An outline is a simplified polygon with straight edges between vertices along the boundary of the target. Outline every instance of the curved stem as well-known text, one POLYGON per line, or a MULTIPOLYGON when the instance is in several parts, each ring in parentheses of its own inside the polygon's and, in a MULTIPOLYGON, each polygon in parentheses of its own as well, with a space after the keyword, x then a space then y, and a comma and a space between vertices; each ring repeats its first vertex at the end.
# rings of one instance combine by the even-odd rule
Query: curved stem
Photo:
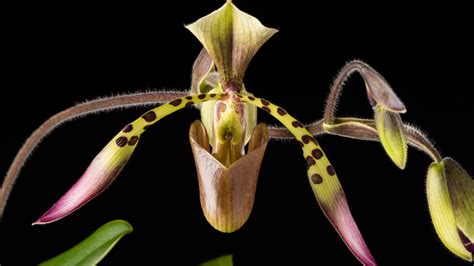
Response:
POLYGON ((326 101, 326 104, 323 119, 327 124, 332 124, 334 119, 335 112, 337 107, 338 99, 341 93, 345 81, 355 72, 361 72, 362 68, 367 66, 366 64, 360 61, 352 61, 344 66, 339 73, 333 83, 331 87, 329 95, 326 101))
POLYGON ((39 127, 35 130, 25 142, 17 154, 9 168, 0 189, 0 218, 2 217, 5 207, 8 198, 17 177, 27 159, 43 138, 45 137, 56 128, 63 123, 82 116, 103 111, 108 111, 120 108, 126 108, 136 106, 141 106, 167 102, 175 98, 188 95, 188 92, 172 91, 156 91, 150 92, 122 95, 105 98, 101 98, 78 104, 60 112, 54 115, 47 120, 39 127))
POLYGON ((416 128, 412 126, 408 125, 404 125, 404 128, 407 135, 410 139, 411 145, 416 148, 417 148, 422 151, 429 155, 433 160, 434 161, 438 162, 442 161, 442 157, 440 153, 435 147, 434 145, 423 132, 416 128))
MULTIPOLYGON (((315 136, 325 134, 336 135, 360 140, 375 141, 380 141, 374 120, 368 119, 340 118, 335 118, 332 120, 336 123, 330 125, 324 122, 324 120, 320 120, 306 126, 306 127, 311 134, 315 136)), ((410 125, 404 124, 404 128, 409 145, 422 151, 435 161, 438 162, 442 160, 441 154, 435 147, 425 134, 416 128, 410 125)), ((292 139, 293 137, 289 131, 285 128, 275 127, 269 127, 269 137, 275 139, 292 139)))

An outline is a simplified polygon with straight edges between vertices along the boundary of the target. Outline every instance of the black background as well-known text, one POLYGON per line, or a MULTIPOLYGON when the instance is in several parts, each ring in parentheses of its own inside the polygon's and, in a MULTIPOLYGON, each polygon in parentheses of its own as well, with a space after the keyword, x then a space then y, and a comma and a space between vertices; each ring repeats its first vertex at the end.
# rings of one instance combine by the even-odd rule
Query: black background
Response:
MULTIPOLYGON (((77 180, 94 156, 123 126, 143 113, 145 109, 116 111, 73 121, 57 130, 43 142, 26 165, 14 189, 1 224, 0 264, 5 265, 25 265, 37 263, 61 252, 79 241, 105 222, 119 218, 129 221, 135 228, 134 233, 125 237, 104 260, 104 265, 130 264, 191 265, 225 254, 234 253, 235 265, 269 264, 280 263, 288 265, 359 265, 318 208, 307 180, 305 166, 298 145, 291 143, 270 142, 262 165, 253 212, 245 227, 232 234, 221 234, 208 225, 200 209, 194 164, 187 138, 190 123, 200 116, 195 109, 188 108, 161 121, 145 134, 129 163, 114 184, 99 197, 65 219, 46 226, 29 226, 43 213, 77 180)), ((427 131, 444 155, 455 157, 469 172, 474 173, 471 163, 473 103, 470 97, 473 53, 471 36, 473 21, 467 17, 468 8, 461 6, 363 5, 308 6, 306 1, 240 1, 236 5, 258 18, 266 25, 280 30, 258 53, 249 67, 245 80, 248 90, 281 106, 304 123, 320 118, 330 83, 344 63, 353 59, 364 60, 384 75, 407 106, 408 112, 402 119, 427 131)), ((158 1, 151 5, 53 5, 5 7, 2 26, 1 132, 0 172, 5 173, 16 152, 28 135, 48 117, 76 103, 101 96, 163 88, 184 90, 189 89, 191 64, 201 47, 197 40, 183 27, 220 6, 222 1, 158 1)), ((353 214, 373 255, 381 265, 423 264, 428 265, 468 265, 452 255, 441 245, 430 222, 425 194, 425 174, 430 161, 424 154, 410 148, 407 168, 402 172, 390 161, 379 144, 325 136, 318 139, 337 171, 345 190, 353 214)), ((341 99, 339 114, 372 117, 361 78, 355 75, 348 84, 341 99)), ((272 124, 277 122, 266 113, 260 113, 259 120, 272 124)))

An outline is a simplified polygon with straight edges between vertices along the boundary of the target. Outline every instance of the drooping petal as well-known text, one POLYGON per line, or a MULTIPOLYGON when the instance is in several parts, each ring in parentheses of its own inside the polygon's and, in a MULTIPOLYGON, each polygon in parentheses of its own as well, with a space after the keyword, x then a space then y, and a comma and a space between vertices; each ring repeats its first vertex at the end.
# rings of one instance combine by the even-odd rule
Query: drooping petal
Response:
POLYGON ((436 232, 443 243, 450 251, 461 258, 470 261, 472 258, 472 254, 465 248, 458 232, 458 227, 453 209, 453 207, 448 189, 445 172, 445 166, 443 162, 438 163, 434 162, 430 166, 428 170, 426 187, 427 191, 427 196, 429 209, 433 224, 435 228, 436 232))
MULTIPOLYGON (((259 20, 239 10, 231 1, 227 1, 221 8, 202 18, 193 23, 186 26, 199 40, 203 45, 215 63, 223 81, 224 90, 233 85, 227 82, 238 82, 237 86, 241 85, 244 74, 250 61, 258 50, 277 30, 265 27, 261 24, 259 20)), ((240 87, 235 89, 240 92, 240 87)))
POLYGON ((387 154, 392 160, 400 169, 404 169, 406 164, 407 158, 407 142, 402 120, 399 113, 397 113, 387 110, 381 105, 377 105, 375 109, 374 119, 377 130, 379 135, 380 141, 385 150, 387 154))
POLYGON ((268 140, 268 132, 265 125, 261 124, 256 127, 253 135, 249 144, 249 149, 247 154, 243 156, 228 167, 219 162, 209 151, 209 144, 205 129, 203 125, 200 121, 196 121, 191 125, 189 137, 198 175, 201 207, 208 222, 216 229, 220 231, 229 233, 237 230, 242 227, 247 220, 251 212, 253 206, 259 171, 268 140))
POLYGON ((277 119, 292 133, 303 149, 303 154, 307 164, 307 172, 310 184, 318 202, 325 215, 335 228, 352 253, 365 265, 376 265, 375 261, 370 252, 350 212, 345 195, 334 168, 330 163, 319 144, 308 131, 304 128, 300 122, 290 115, 282 108, 262 99, 251 96, 239 95, 240 100, 257 106, 273 116, 277 119))
POLYGON ((11 163, 0 187, 0 219, 2 218, 6 205, 8 199, 14 184, 25 164, 32 152, 40 143, 44 139, 54 130, 60 126, 76 118, 85 116, 107 110, 122 109, 140 106, 148 106, 152 104, 164 103, 175 98, 187 95, 183 92, 173 91, 153 91, 153 92, 126 94, 109 97, 104 97, 77 104, 55 114, 42 123, 26 140, 11 163))
POLYGON ((71 189, 66 192, 46 213, 37 220, 34 224, 46 224, 60 219, 73 212, 95 197, 107 188, 112 183, 132 154, 142 134, 148 126, 152 125, 164 117, 187 106, 207 101, 211 99, 219 99, 227 95, 225 94, 200 94, 198 95, 181 97, 149 111, 133 122, 125 126, 103 149, 95 158, 80 179, 75 183, 71 189))
POLYGON ((94 198, 109 186, 127 162, 136 147, 137 140, 134 145, 128 145, 129 139, 119 134, 114 139, 107 144, 103 149, 94 159, 83 175, 48 211, 37 220, 34 224, 44 224, 53 222, 66 216, 94 198))

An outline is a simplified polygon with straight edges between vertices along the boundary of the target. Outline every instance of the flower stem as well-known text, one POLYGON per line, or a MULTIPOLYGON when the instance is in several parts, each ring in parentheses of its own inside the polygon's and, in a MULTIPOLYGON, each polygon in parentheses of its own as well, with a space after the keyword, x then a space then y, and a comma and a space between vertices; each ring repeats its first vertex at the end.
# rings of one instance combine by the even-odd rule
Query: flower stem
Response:
MULTIPOLYGON (((372 141, 380 141, 375 124, 374 120, 368 119, 342 118, 333 118, 334 124, 326 124, 323 119, 305 126, 312 135, 315 136, 326 134, 334 135, 361 140, 372 141)), ((440 153, 424 133, 411 125, 403 124, 409 145, 418 149, 426 154, 436 162, 440 162, 442 158, 440 153)), ((269 127, 269 136, 273 139, 292 139, 293 137, 289 131, 285 128, 277 127, 269 127)))
POLYGON ((351 61, 343 67, 332 84, 329 95, 326 101, 326 105, 325 107, 323 119, 325 123, 329 124, 333 123, 334 118, 337 107, 338 100, 344 86, 345 81, 355 72, 359 72, 360 73, 363 67, 370 67, 363 62, 359 61, 351 61))

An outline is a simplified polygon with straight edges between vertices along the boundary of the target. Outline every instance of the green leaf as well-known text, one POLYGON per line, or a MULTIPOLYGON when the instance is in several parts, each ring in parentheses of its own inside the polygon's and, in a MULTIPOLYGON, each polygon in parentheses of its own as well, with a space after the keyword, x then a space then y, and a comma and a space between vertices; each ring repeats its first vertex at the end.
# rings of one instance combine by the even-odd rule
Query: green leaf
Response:
POLYGON ((203 263, 199 266, 232 266, 233 264, 232 259, 232 255, 225 255, 209 261, 203 263))
POLYGON ((125 235, 132 232, 133 230, 132 226, 127 222, 123 220, 116 220, 109 222, 102 226, 84 240, 72 248, 62 253, 51 259, 40 264, 44 266, 50 266, 59 265, 63 266, 72 265, 95 265, 102 260, 120 239, 125 235))
POLYGON ((404 169, 406 164, 407 156, 407 142, 400 114, 387 110, 380 105, 376 105, 374 118, 376 127, 383 147, 388 155, 392 160, 400 169, 404 169))

